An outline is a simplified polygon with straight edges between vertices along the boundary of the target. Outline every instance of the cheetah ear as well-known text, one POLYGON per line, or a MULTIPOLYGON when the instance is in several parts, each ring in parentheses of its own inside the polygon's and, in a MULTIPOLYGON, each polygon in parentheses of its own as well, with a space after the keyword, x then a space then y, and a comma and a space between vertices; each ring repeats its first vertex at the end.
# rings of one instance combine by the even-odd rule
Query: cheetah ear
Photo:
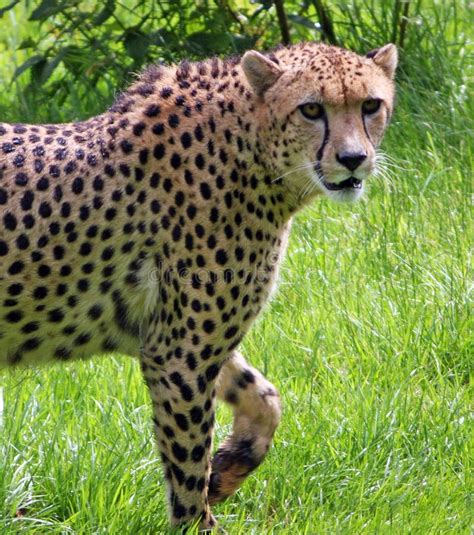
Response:
POLYGON ((260 96, 274 84, 283 72, 277 64, 257 51, 252 50, 246 52, 242 59, 242 67, 248 81, 255 92, 260 96))
POLYGON ((390 79, 393 79, 397 65, 398 61, 398 53, 397 49, 395 45, 390 43, 380 48, 371 51, 366 54, 367 57, 373 60, 375 64, 379 66, 390 79))

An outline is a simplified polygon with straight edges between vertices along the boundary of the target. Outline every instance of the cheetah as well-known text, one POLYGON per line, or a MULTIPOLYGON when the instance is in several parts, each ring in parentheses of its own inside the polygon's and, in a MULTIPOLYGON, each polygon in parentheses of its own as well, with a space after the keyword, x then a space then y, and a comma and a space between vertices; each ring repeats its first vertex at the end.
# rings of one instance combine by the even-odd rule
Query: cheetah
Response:
POLYGON ((265 457, 282 414, 277 389, 244 359, 237 347, 267 301, 276 282, 293 215, 318 196, 349 202, 359 198, 376 163, 376 150, 392 113, 397 50, 392 43, 363 55, 335 47, 311 42, 280 48, 266 54, 248 50, 242 57, 148 67, 104 114, 82 122, 46 125, 0 124, 0 368, 27 366, 117 352, 138 358, 152 400, 153 425, 165 475, 171 525, 198 523, 205 531, 216 525, 210 506, 231 495, 265 457), (215 399, 229 403, 234 413, 233 430, 211 459, 215 399))

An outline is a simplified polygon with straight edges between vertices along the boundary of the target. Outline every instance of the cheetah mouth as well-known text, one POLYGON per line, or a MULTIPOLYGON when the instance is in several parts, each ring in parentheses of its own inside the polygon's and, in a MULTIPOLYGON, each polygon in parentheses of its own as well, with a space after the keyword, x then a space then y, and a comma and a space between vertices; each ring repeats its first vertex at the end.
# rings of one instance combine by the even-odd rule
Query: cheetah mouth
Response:
POLYGON ((351 189, 362 189, 362 180, 358 179, 354 177, 350 177, 343 181, 338 183, 328 182, 323 179, 322 182, 325 187, 329 190, 333 191, 337 191, 351 189))

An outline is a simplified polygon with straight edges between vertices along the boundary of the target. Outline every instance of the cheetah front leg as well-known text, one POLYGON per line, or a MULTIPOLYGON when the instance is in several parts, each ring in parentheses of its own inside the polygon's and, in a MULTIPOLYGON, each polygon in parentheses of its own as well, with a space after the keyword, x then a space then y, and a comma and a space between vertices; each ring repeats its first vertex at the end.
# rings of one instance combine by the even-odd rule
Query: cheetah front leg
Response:
POLYGON ((281 415, 281 407, 278 393, 275 387, 257 370, 249 365, 238 351, 234 351, 223 367, 218 378, 217 389, 217 396, 232 406, 234 414, 233 431, 219 448, 212 461, 212 473, 209 488, 209 500, 211 504, 217 503, 234 493, 244 480, 263 460, 269 449, 275 430, 279 423, 281 415))
MULTIPOLYGON (((193 342, 186 337, 179 337, 174 330, 157 321, 150 330, 141 353, 141 368, 152 397, 154 429, 164 469, 168 492, 170 519, 172 526, 185 525, 193 525, 198 522, 200 528, 207 531, 217 525, 209 507, 208 492, 210 472, 210 456, 214 423, 215 384, 223 359, 211 358, 202 359, 197 356, 203 354, 207 357, 208 346, 201 345, 194 336, 193 342)), ((166 314, 160 318, 166 318, 166 314)))
MULTIPOLYGON (((203 384, 200 391, 190 392, 188 399, 183 399, 190 384, 182 379, 182 374, 178 366, 168 373, 161 373, 146 365, 142 364, 146 381, 150 390, 153 406, 154 429, 165 473, 168 490, 170 521, 172 526, 191 523, 199 518, 201 530, 214 527, 216 523, 209 506, 208 491, 210 468, 210 453, 214 421, 214 400, 215 394, 212 383, 203 384)), ((148 357, 154 357, 149 352, 148 357)), ((145 357, 145 362, 149 359, 145 357)))

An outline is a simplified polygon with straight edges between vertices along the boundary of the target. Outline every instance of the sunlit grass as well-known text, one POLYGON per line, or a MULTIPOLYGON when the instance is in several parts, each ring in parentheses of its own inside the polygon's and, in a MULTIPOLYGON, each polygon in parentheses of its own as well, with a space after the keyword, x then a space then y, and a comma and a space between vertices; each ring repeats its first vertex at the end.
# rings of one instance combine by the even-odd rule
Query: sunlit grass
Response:
MULTIPOLYGON (((297 217, 278 293, 243 345, 243 351, 281 390, 285 414, 268 459, 235 496, 214 510, 228 533, 317 534, 321 533, 468 534, 472 526, 472 421, 470 411, 473 349, 469 309, 469 255, 472 239, 472 119, 474 112, 462 86, 467 73, 456 69, 452 58, 446 57, 446 72, 453 74, 452 87, 437 95, 420 82, 403 81, 400 87, 398 108, 383 149, 389 156, 388 177, 375 179, 365 200, 353 206, 338 206, 322 200, 297 217)), ((4 397, 0 425, 0 533, 146 534, 167 532, 163 477, 152 438, 149 401, 136 362, 120 356, 114 359, 7 374, 0 379, 4 397)), ((220 408, 217 423, 217 443, 230 430, 230 412, 220 408)), ((79 114, 87 114, 87 104, 79 104, 79 114)), ((10 109, 10 120, 23 119, 10 109)))

